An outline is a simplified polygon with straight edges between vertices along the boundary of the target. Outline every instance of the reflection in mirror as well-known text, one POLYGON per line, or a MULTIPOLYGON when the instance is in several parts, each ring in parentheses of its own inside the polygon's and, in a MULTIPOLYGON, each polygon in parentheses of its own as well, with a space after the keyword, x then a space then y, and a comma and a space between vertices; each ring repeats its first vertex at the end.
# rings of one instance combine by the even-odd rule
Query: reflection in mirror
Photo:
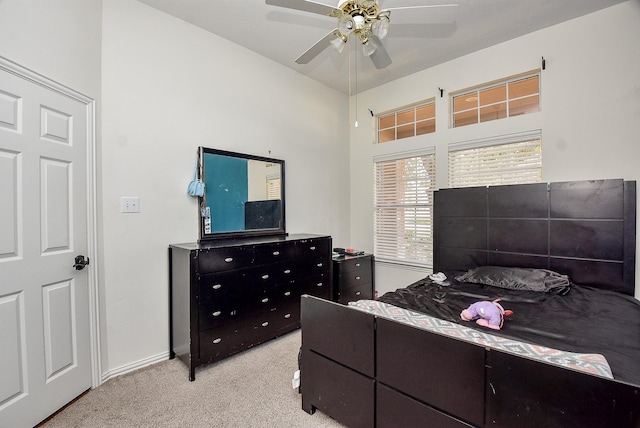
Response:
POLYGON ((284 222, 284 161, 250 155, 202 148, 203 180, 205 184, 205 193, 201 200, 201 239, 213 239, 238 235, 274 234, 285 233, 284 222))

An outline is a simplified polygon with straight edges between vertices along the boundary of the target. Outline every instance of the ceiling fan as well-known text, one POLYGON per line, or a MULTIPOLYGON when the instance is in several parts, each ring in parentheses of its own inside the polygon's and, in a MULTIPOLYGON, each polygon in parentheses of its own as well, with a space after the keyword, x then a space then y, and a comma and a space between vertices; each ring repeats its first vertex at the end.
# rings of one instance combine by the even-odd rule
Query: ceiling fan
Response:
POLYGON ((322 38, 294 61, 299 64, 306 64, 331 45, 340 53, 344 50, 350 35, 354 37, 361 44, 364 55, 370 57, 374 65, 378 69, 384 68, 391 64, 391 59, 382 43, 388 32, 391 21, 395 23, 446 23, 456 21, 458 4, 436 5, 423 5, 388 8, 384 9, 380 7, 378 0, 340 0, 337 7, 309 0, 265 0, 265 4, 319 14, 337 19, 337 27, 322 38))

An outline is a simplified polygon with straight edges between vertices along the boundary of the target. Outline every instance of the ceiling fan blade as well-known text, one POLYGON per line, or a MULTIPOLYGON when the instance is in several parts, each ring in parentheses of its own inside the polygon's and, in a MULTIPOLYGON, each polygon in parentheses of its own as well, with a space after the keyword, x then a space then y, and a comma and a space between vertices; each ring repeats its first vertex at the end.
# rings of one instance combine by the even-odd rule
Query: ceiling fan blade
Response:
POLYGON ((457 18, 459 5, 455 4, 441 5, 417 6, 385 9, 391 12, 389 19, 392 24, 444 24, 454 22, 457 18))
POLYGON ((389 55, 381 41, 378 37, 372 36, 371 38, 377 46, 376 50, 374 52, 370 57, 376 69, 382 69, 390 65, 392 61, 389 55))
POLYGON ((313 1, 301 0, 265 0, 265 4, 308 12, 334 17, 338 17, 342 15, 342 10, 336 7, 313 1))
POLYGON ((294 61, 298 64, 307 64, 314 58, 328 47, 330 46, 332 40, 336 38, 335 32, 338 30, 334 29, 317 42, 294 61))

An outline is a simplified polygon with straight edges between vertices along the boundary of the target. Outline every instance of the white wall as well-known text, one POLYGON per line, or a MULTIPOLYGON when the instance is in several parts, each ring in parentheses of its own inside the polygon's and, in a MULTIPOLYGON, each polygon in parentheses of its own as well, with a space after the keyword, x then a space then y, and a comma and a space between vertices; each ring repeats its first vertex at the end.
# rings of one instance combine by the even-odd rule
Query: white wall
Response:
POLYGON ((348 240, 348 162, 347 97, 286 68, 198 28, 132 0, 105 0, 103 12, 103 59, 102 63, 103 121, 104 285, 106 297, 109 375, 117 374, 146 362, 166 358, 168 351, 168 280, 167 249, 169 244, 197 241, 197 200, 187 195, 186 186, 192 177, 197 145, 285 159, 287 232, 329 234, 339 243, 348 240), (141 210, 140 214, 120 214, 119 209, 121 196, 139 196, 141 210))
MULTIPOLYGON (((437 173, 437 187, 447 187, 447 144, 540 129, 543 141, 543 181, 619 178, 630 180, 640 180, 640 50, 637 45, 640 35, 640 1, 632 0, 601 11, 530 34, 440 65, 358 95, 359 117, 366 117, 368 107, 376 113, 436 96, 437 131, 433 134, 376 145, 372 144, 374 124, 351 129, 351 240, 352 246, 373 251, 373 232, 372 156, 427 147, 436 147, 437 173), (454 129, 448 129, 448 91, 454 91, 539 68, 543 55, 547 66, 541 77, 541 112, 533 114, 454 129), (438 87, 446 89, 444 98, 439 97, 438 87)), ((376 270, 376 288, 381 293, 405 286, 429 273, 378 263, 376 270)))
POLYGON ((20 65, 95 99, 99 99, 100 89, 100 57, 102 0, 0 0, 0 55, 20 65))

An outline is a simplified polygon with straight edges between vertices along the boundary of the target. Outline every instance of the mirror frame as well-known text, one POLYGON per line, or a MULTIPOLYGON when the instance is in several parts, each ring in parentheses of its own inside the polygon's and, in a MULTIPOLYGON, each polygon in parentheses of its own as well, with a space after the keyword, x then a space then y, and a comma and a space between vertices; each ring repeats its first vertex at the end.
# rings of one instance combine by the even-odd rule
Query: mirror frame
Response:
POLYGON ((243 159, 273 163, 280 165, 280 181, 281 203, 281 227, 277 228, 251 229, 205 233, 205 219, 201 214, 200 208, 202 205, 203 197, 198 198, 199 238, 200 241, 207 241, 223 239, 265 236, 286 235, 285 210, 285 161, 281 159, 277 159, 242 153, 228 151, 204 147, 199 147, 198 149, 201 156, 201 177, 203 182, 206 182, 206 174, 204 158, 206 154, 210 154, 219 155, 243 159))

